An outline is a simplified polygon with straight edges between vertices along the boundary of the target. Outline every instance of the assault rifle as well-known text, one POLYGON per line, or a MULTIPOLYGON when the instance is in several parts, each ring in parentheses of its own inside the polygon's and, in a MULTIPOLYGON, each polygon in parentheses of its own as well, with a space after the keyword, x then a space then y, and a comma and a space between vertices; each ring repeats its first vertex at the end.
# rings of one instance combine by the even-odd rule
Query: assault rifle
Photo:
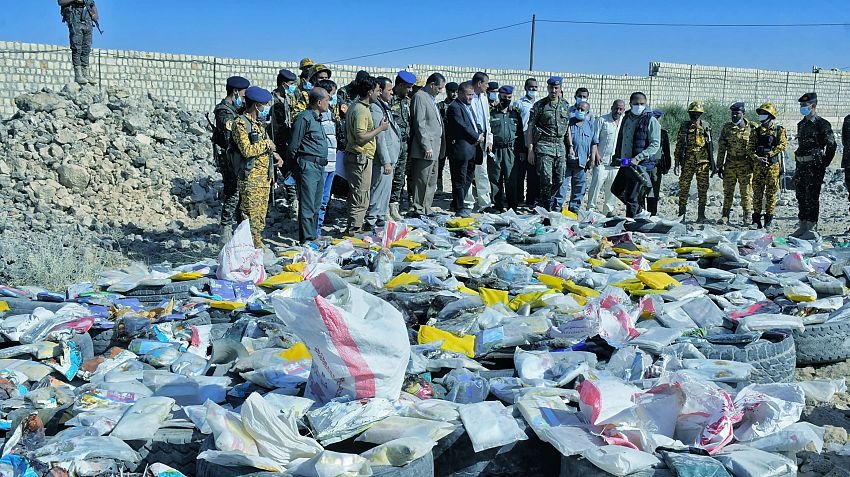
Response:
POLYGON ((94 25, 97 29, 100 34, 103 35, 103 31, 100 26, 99 21, 95 19, 92 13, 92 8, 94 4, 93 0, 84 0, 84 4, 85 12, 89 15, 92 20, 94 25))

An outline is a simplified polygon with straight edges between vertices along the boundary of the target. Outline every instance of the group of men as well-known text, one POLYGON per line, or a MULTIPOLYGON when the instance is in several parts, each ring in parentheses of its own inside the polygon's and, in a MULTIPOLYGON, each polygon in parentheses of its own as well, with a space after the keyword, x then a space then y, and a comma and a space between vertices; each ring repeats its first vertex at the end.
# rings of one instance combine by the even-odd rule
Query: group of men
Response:
MULTIPOLYGON (((330 69, 307 58, 299 63, 300 74, 284 69, 277 75, 277 88, 269 93, 240 77, 228 78, 227 95, 216 108, 215 151, 224 181, 221 236, 227 240, 237 219, 249 218, 255 243, 259 248, 274 182, 281 177, 287 206, 298 221, 298 239, 311 244, 320 236, 335 175, 342 175, 348 187, 344 234, 353 234, 384 225, 386 221, 431 214, 435 195, 442 187, 446 162, 451 176, 451 211, 464 218, 475 212, 499 212, 523 206, 578 213, 581 207, 613 217, 618 202, 624 203, 626 216, 640 220, 658 213, 661 177, 672 169, 679 175, 679 216, 686 216, 690 186, 696 177, 698 196, 698 221, 705 221, 709 178, 717 173, 723 181, 724 198, 720 222, 729 223, 735 187, 739 189, 744 219, 756 227, 771 227, 779 185, 781 157, 787 145, 785 129, 776 122, 776 106, 767 102, 757 108, 758 122, 745 119, 745 103, 735 102, 730 108, 731 120, 722 127, 715 152, 709 124, 702 119, 704 105, 696 100, 688 108, 690 119, 679 126, 674 154, 670 154, 670 142, 659 121, 663 113, 648 107, 646 94, 635 91, 627 101, 615 100, 606 114, 597 116, 591 110, 587 88, 576 89, 573 103, 563 99, 563 79, 554 75, 546 81, 546 95, 539 99, 537 79, 526 79, 522 97, 514 99, 514 86, 493 83, 487 74, 479 71, 463 84, 448 83, 441 73, 433 73, 424 80, 407 71, 399 71, 393 79, 360 71, 349 85, 337 87, 330 69)), ((817 95, 810 92, 799 99, 804 119, 798 124, 797 181, 800 225, 793 235, 802 238, 813 236, 818 219, 820 186, 826 169, 835 154, 835 141, 829 122, 817 115, 817 95)))

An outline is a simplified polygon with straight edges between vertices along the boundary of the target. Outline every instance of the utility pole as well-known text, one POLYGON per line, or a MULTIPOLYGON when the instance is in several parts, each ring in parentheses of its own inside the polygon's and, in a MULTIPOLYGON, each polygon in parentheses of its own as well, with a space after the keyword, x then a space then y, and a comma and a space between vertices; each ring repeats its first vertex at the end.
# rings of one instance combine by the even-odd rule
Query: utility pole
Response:
POLYGON ((535 32, 536 26, 536 14, 532 14, 532 19, 531 33, 530 48, 529 71, 533 71, 534 53, 535 32))

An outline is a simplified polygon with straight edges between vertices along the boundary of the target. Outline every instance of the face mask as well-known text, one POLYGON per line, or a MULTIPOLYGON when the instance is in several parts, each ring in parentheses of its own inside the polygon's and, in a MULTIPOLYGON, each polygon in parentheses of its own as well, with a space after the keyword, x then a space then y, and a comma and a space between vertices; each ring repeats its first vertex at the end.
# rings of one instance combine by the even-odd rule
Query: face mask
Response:
POLYGON ((237 95, 233 102, 234 106, 235 106, 238 108, 243 106, 243 102, 242 97, 237 95))
POLYGON ((575 104, 578 105, 582 104, 583 103, 587 101, 582 97, 576 97, 575 100, 575 104))
POLYGON ((296 91, 296 87, 294 84, 290 84, 287 88, 286 92, 290 94, 294 94, 296 91))
POLYGON ((489 93, 488 92, 488 97, 489 101, 496 101, 498 97, 497 93, 493 92, 489 93))
POLYGON ((632 114, 636 115, 640 115, 645 111, 646 107, 645 105, 636 104, 631 106, 631 110, 632 114))
POLYGON ((531 90, 527 91, 528 98, 535 99, 537 96, 537 91, 531 90))
POLYGON ((329 103, 331 107, 332 107, 336 106, 338 97, 335 95, 331 97, 329 103))
POLYGON ((585 119, 586 113, 583 111, 576 111, 575 114, 575 119, 579 120, 577 121, 582 121, 585 119))
POLYGON ((305 91, 309 91, 313 89, 313 87, 312 83, 308 82, 306 82, 303 84, 303 88, 305 91))
POLYGON ((811 108, 808 106, 801 106, 800 111, 801 115, 806 116, 808 116, 811 112, 811 108))
POLYGON ((266 119, 270 113, 271 107, 270 105, 266 105, 263 110, 259 111, 257 116, 261 119, 266 119))
POLYGON ((700 118, 701 114, 697 113, 690 113, 689 116, 692 121, 700 118))
POLYGON ((738 126, 742 125, 744 120, 742 118, 734 122, 734 124, 738 126))
POLYGON ((759 114, 758 117, 760 121, 764 122, 770 119, 770 116, 767 114, 759 114))
POLYGON ((510 104, 510 100, 506 99, 501 99, 500 102, 501 107, 506 107, 510 104))

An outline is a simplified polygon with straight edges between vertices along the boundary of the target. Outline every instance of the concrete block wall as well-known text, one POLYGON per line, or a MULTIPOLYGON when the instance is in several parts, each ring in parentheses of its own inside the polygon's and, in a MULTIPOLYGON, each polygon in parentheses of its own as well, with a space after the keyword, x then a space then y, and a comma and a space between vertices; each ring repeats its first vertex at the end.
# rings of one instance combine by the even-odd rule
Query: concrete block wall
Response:
MULTIPOLYGON (((819 111, 839 130, 841 118, 850 112, 850 72, 799 73, 739 68, 652 62, 648 76, 600 75, 571 72, 536 71, 465 66, 449 66, 416 64, 404 66, 376 67, 331 64, 333 79, 340 86, 347 84, 361 68, 393 79, 398 70, 407 69, 419 75, 442 72, 450 82, 468 81, 476 71, 484 71, 501 84, 511 84, 521 91, 526 78, 535 77, 545 92, 545 80, 552 75, 562 76, 567 99, 581 85, 591 90, 590 102, 594 111, 606 111, 614 99, 627 99, 633 91, 644 91, 653 105, 678 104, 687 105, 691 100, 746 101, 751 108, 766 101, 773 101, 779 110, 781 120, 790 127, 799 119, 797 97, 814 89, 819 93, 819 111)), ((273 89, 277 72, 281 67, 297 71, 298 60, 277 61, 225 58, 122 50, 94 49, 91 59, 92 73, 99 79, 100 87, 116 86, 138 94, 151 92, 160 97, 180 100, 192 110, 210 110, 224 94, 223 83, 227 77, 238 74, 247 77, 255 84, 273 89)), ((73 79, 69 49, 64 46, 0 41, 0 119, 15 113, 14 98, 22 93, 47 87, 57 91, 73 79)))

